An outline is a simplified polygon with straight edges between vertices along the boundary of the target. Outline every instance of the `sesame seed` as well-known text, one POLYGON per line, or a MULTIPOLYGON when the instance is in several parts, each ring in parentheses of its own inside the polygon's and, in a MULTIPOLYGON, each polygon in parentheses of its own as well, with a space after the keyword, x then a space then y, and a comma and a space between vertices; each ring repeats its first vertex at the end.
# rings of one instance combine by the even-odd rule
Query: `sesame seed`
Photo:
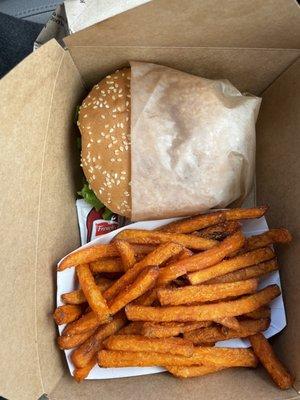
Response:
POLYGON ((83 117, 83 118, 87 118, 88 115, 86 113, 83 117))
POLYGON ((91 143, 88 143, 87 145, 88 149, 91 145, 91 143))
POLYGON ((129 94, 126 95, 127 98, 131 98, 131 95, 129 94))
POLYGON ((109 105, 106 104, 105 106, 108 110, 110 108, 109 105))
POLYGON ((98 138, 97 143, 101 143, 101 139, 99 139, 98 138))
POLYGON ((125 180, 126 178, 123 176, 120 177, 121 180, 125 180))
POLYGON ((116 144, 117 142, 117 140, 113 140, 113 142, 111 143, 116 144))
POLYGON ((115 100, 116 100, 116 98, 113 94, 112 99, 115 100))
POLYGON ((92 160, 94 163, 96 161, 96 157, 93 157, 92 160))
POLYGON ((114 114, 111 115, 113 116, 111 117, 116 118, 116 115, 114 114))
POLYGON ((109 131, 111 133, 115 130, 112 128, 110 128, 109 131))
POLYGON ((116 183, 117 187, 120 183, 120 180, 117 180, 116 183))
POLYGON ((132 78, 129 76, 127 76, 127 80, 130 80, 132 78))
POLYGON ((99 154, 97 157, 100 161, 101 157, 99 154))
POLYGON ((119 150, 115 150, 114 152, 116 156, 117 155, 120 153, 119 150))
MULTIPOLYGON (((110 86, 109 89, 112 90, 114 89, 114 86, 110 86)), ((113 82, 112 81, 112 83, 113 83, 113 82)))
POLYGON ((93 109, 97 109, 98 107, 97 106, 93 106, 93 109))
POLYGON ((111 162, 115 162, 115 158, 111 158, 110 160, 111 162))
POLYGON ((129 101, 126 101, 125 104, 127 108, 129 105, 129 101))
POLYGON ((105 115, 101 114, 101 118, 104 119, 105 119, 105 115))
POLYGON ((96 178, 96 176, 94 175, 92 177, 94 181, 96 178))
POLYGON ((120 146, 119 149, 122 153, 124 151, 124 147, 122 146, 120 146))
POLYGON ((122 93, 123 91, 123 89, 121 87, 118 92, 118 93, 122 93))
POLYGON ((118 97, 121 98, 124 96, 122 94, 118 94, 118 97))
POLYGON ((100 133, 102 137, 105 137, 105 133, 103 132, 100 133))
POLYGON ((112 143, 109 143, 108 146, 108 148, 111 148, 112 147, 112 143))
POLYGON ((120 162, 123 160, 120 158, 118 158, 117 161, 120 162))
POLYGON ((119 86, 116 82, 115 84, 115 88, 118 88, 119 86))

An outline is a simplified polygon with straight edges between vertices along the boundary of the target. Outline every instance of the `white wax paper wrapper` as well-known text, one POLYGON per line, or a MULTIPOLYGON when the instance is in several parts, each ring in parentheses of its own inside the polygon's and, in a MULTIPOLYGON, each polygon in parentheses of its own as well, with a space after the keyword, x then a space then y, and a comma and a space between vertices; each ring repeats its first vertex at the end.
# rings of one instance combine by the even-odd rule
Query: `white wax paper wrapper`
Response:
MULTIPOLYGON (((131 368, 102 368, 95 366, 90 373, 87 379, 102 379, 127 377, 157 373, 165 371, 160 367, 149 367, 143 368, 139 367, 131 368)), ((271 337, 282 330, 286 325, 286 320, 284 306, 282 297, 281 295, 271 303, 271 322, 270 326, 264 333, 267 338, 271 337)), ((98 243, 108 243, 116 235, 121 231, 125 229, 153 229, 171 222, 176 219, 168 219, 166 220, 147 221, 136 223, 120 228, 98 238, 80 248, 85 248, 98 243)), ((77 289, 74 268, 70 268, 57 273, 57 306, 62 305, 61 298, 61 294, 77 289)), ((264 217, 257 220, 249 220, 243 222, 243 231, 246 237, 262 233, 268 229, 266 221, 264 217)), ((261 279, 261 288, 274 283, 280 286, 280 279, 278 270, 261 279)), ((217 343, 221 347, 250 347, 247 340, 236 339, 217 343)), ((65 353, 70 373, 73 374, 74 366, 70 358, 72 350, 65 350, 65 353)), ((58 327, 60 335, 64 328, 64 324, 58 327)))
POLYGON ((223 208, 238 199, 243 200, 251 188, 253 181, 255 157, 255 124, 261 100, 259 97, 242 95, 228 80, 210 80, 151 63, 131 62, 131 163, 132 217, 133 221, 190 215, 213 208, 223 208))

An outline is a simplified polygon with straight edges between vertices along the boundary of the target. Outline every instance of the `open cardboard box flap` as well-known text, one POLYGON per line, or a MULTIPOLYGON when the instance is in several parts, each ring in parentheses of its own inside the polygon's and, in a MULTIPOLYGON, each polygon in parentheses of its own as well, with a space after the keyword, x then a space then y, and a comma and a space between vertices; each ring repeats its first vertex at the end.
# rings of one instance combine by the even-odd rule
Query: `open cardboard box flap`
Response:
MULTIPOLYGON (((163 374, 112 381, 90 381, 77 385, 68 374, 62 354, 55 346, 56 329, 51 318, 55 296, 55 262, 80 244, 74 203, 79 171, 74 136, 73 112, 86 92, 83 82, 89 86, 99 80, 103 74, 132 59, 157 62, 210 78, 229 78, 240 90, 247 90, 264 96, 258 124, 258 161, 257 165, 258 197, 260 203, 270 202, 271 208, 270 217, 271 226, 286 225, 296 236, 290 250, 280 252, 283 264, 282 278, 287 309, 288 327, 276 341, 277 349, 299 378, 294 386, 300 390, 300 309, 300 292, 297 287, 300 272, 296 267, 300 251, 300 215, 297 209, 297 200, 300 196, 299 119, 299 81, 300 65, 296 60, 299 50, 210 48, 185 48, 180 50, 180 58, 175 47, 153 48, 153 41, 147 31, 138 44, 129 42, 123 48, 122 35, 118 36, 121 46, 111 47, 109 36, 102 36, 99 47, 84 46, 77 49, 71 45, 70 54, 53 40, 23 61, 0 82, 0 90, 2 97, 0 135, 2 191, 1 214, 2 229, 1 246, 2 275, 0 280, 2 321, 0 332, 0 357, 1 361, 0 394, 10 399, 34 399, 46 392, 51 399, 94 398, 100 392, 103 398, 111 400, 127 398, 135 400, 144 397, 148 399, 181 397, 198 398, 203 394, 206 398, 245 399, 257 395, 264 399, 277 399, 298 398, 295 389, 280 392, 270 383, 264 372, 243 370, 230 371, 214 376, 182 382, 163 374)), ((144 28, 145 16, 142 24, 137 23, 145 6, 156 12, 148 16, 157 38, 163 30, 159 19, 155 28, 155 16, 163 14, 167 20, 174 4, 178 17, 177 28, 185 24, 180 30, 189 32, 184 45, 199 45, 199 32, 195 28, 199 15, 195 14, 198 8, 207 16, 207 30, 214 31, 210 10, 196 3, 170 2, 160 0, 135 9, 116 17, 122 24, 123 34, 129 38, 132 26, 144 28)), ((266 37, 269 46, 296 47, 298 27, 291 29, 297 10, 293 1, 260 1, 255 2, 253 20, 254 26, 261 29, 256 38, 256 47, 263 42, 266 31, 263 25, 255 22, 261 13, 272 20, 272 35, 278 34, 278 40, 266 37), (274 13, 281 13, 282 19, 275 17, 274 13)), ((232 0, 226 10, 228 21, 219 32, 226 31, 233 41, 237 24, 246 24, 240 13, 240 2, 232 0), (239 22, 232 23, 234 15, 239 22)), ((164 33, 164 45, 177 46, 179 38, 174 29, 164 33)), ((93 30, 102 29, 100 24, 77 35, 86 34, 87 44, 95 39, 93 30)), ((207 42, 200 45, 217 45, 216 41, 211 42, 207 33, 207 42)), ((115 24, 113 18, 103 23, 115 24)))

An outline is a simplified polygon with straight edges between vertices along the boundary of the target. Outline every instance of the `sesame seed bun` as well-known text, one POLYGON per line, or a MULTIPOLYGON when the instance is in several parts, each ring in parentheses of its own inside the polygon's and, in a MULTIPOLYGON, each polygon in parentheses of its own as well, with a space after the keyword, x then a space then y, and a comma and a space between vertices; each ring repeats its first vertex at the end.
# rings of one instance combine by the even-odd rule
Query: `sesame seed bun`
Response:
POLYGON ((96 85, 82 103, 79 113, 78 124, 82 137, 82 167, 87 180, 95 194, 111 211, 127 217, 131 216, 130 164, 131 160, 130 147, 130 68, 126 68, 107 76, 96 85))

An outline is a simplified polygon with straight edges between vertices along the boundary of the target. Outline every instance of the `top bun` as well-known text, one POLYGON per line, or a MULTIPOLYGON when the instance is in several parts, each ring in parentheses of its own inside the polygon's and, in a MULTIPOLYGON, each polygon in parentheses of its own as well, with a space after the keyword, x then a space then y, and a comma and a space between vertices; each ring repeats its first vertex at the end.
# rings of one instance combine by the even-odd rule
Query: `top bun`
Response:
POLYGON ((131 110, 130 93, 130 82, 131 72, 130 68, 125 68, 107 76, 97 84, 93 88, 80 107, 78 124, 82 137, 82 167, 87 180, 98 199, 112 211, 123 216, 130 217, 131 213, 130 167, 131 163, 130 140, 130 114, 131 110))

